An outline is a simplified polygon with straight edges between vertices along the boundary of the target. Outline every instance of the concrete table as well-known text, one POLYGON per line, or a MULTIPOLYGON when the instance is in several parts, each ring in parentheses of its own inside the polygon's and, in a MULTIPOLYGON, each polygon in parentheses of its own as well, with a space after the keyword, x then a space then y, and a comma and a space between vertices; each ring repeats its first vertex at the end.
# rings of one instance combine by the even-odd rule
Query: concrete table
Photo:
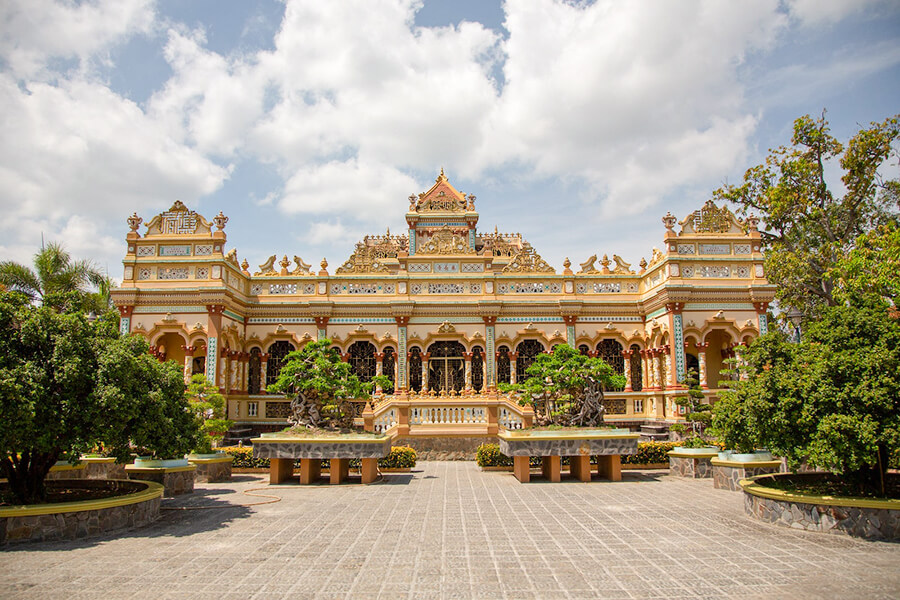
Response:
POLYGON ((614 481, 621 481, 621 454, 636 454, 639 434, 623 429, 608 430, 598 429, 574 429, 570 430, 525 430, 507 431, 499 433, 501 453, 513 458, 514 475, 522 483, 530 482, 530 456, 542 456, 542 475, 551 482, 560 482, 561 459, 564 455, 569 458, 569 474, 584 482, 591 480, 590 457, 597 456, 597 470, 600 477, 614 481))
POLYGON ((294 460, 300 460, 300 484, 309 484, 315 482, 320 476, 321 459, 330 460, 330 483, 338 484, 347 479, 349 471, 349 460, 353 458, 361 459, 361 477, 364 484, 373 482, 377 476, 377 460, 386 456, 390 453, 392 437, 384 435, 377 435, 352 433, 332 436, 271 436, 252 439, 254 456, 270 459, 270 484, 276 484, 289 480, 293 475, 294 460))

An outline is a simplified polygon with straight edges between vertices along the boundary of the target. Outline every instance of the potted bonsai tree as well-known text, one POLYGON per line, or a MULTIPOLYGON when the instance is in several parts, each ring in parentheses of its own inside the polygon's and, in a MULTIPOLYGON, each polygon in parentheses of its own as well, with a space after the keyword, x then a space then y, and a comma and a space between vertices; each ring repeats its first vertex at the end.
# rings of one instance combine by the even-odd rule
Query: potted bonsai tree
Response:
POLYGON ((194 448, 191 456, 198 458, 209 458, 217 455, 215 449, 234 422, 225 418, 225 399, 219 392, 217 387, 207 381, 206 377, 202 374, 196 374, 191 378, 190 383, 185 391, 185 398, 200 426, 200 434, 198 442, 194 448))
MULTIPOLYGON (((717 451, 717 447, 712 445, 706 434, 712 419, 711 405, 704 403, 705 397, 699 382, 697 371, 692 369, 687 372, 684 382, 688 388, 686 395, 673 399, 677 405, 686 409, 686 424, 675 430, 686 435, 679 450, 689 452, 693 450, 704 453, 717 451)), ((673 424, 672 429, 676 428, 673 424)))

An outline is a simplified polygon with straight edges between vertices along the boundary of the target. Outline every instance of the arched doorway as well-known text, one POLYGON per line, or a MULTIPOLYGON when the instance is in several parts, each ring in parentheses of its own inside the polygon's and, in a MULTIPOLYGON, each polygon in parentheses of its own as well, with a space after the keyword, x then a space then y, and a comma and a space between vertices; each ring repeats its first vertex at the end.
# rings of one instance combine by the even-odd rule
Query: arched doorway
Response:
POLYGON ((465 384, 465 372, 463 354, 465 348, 461 343, 453 341, 443 341, 434 343, 428 347, 429 359, 429 389, 439 391, 462 391, 465 384))
MULTIPOLYGON (((597 348, 598 356, 613 368, 614 372, 619 375, 623 375, 625 366, 624 364, 623 347, 618 341, 611 339, 605 339, 598 343, 597 348)), ((625 388, 619 388, 615 390, 610 391, 620 391, 625 388)))
POLYGON ((409 373, 408 373, 410 389, 418 392, 422 392, 422 353, 420 348, 414 346, 409 350, 408 367, 409 373))
POLYGON ((269 346, 266 373, 266 380, 268 384, 275 383, 279 376, 287 355, 296 349, 293 344, 287 341, 277 341, 269 346))
POLYGON ((526 372, 527 368, 532 364, 537 356, 545 351, 543 344, 537 340, 525 340, 518 344, 516 348, 517 357, 516 370, 516 383, 522 383, 526 380, 528 376, 526 372))
POLYGON ((248 365, 249 370, 248 375, 248 394, 259 394, 261 390, 261 350, 257 347, 250 349, 248 365))
POLYGON ((376 366, 375 347, 372 343, 365 341, 357 341, 350 345, 348 351, 350 364, 352 373, 356 375, 361 382, 369 382, 376 373, 376 366))

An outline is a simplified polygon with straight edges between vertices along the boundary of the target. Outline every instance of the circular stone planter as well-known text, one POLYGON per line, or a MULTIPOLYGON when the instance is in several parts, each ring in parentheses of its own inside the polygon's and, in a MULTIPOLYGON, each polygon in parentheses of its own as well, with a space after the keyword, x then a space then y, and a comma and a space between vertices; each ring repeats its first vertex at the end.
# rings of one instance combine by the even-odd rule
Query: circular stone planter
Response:
POLYGON ((741 480, 760 475, 778 473, 781 469, 782 464, 780 460, 774 460, 764 461, 755 459, 747 461, 734 460, 734 456, 743 456, 732 454, 731 459, 725 460, 718 458, 711 459, 711 463, 713 474, 714 488, 738 492, 742 491, 740 484, 741 480))
POLYGON ((133 465, 138 468, 168 468, 185 467, 189 464, 187 458, 175 459, 154 459, 136 458, 133 465))
POLYGON ((766 462, 774 460, 771 452, 765 451, 756 451, 752 453, 739 453, 733 452, 727 460, 730 460, 736 462, 766 462))
POLYGON ((818 496, 788 492, 763 485, 776 479, 809 480, 820 479, 828 475, 821 473, 789 473, 757 476, 739 481, 744 494, 745 511, 754 518, 784 527, 835 534, 843 534, 866 539, 900 541, 900 499, 877 500, 865 498, 818 496))
POLYGON ((223 452, 208 454, 192 454, 188 456, 188 463, 196 467, 194 474, 194 480, 202 482, 219 482, 231 480, 232 472, 232 465, 233 457, 223 452))
POLYGON ((0 546, 24 542, 67 540, 78 539, 147 525, 158 519, 163 491, 162 486, 152 482, 120 480, 78 480, 52 480, 45 482, 48 487, 77 487, 91 489, 113 487, 122 493, 114 497, 76 502, 17 506, 0 508, 0 546))
POLYGON ((714 447, 700 448, 689 448, 678 447, 668 452, 670 474, 678 477, 699 478, 709 478, 713 477, 711 459, 716 458, 718 453, 718 449, 714 447))

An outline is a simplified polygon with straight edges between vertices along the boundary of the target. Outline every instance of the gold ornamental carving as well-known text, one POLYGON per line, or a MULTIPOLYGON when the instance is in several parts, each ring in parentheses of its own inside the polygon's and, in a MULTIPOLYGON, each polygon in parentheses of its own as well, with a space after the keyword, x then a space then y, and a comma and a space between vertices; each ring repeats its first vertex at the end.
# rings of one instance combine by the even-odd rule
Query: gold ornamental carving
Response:
POLYGON ((368 246, 362 242, 356 244, 356 250, 344 264, 336 270, 336 274, 382 273, 389 271, 388 267, 380 262, 375 255, 375 248, 368 246))
POLYGON ((708 200, 701 209, 691 213, 680 223, 682 227, 682 233, 743 233, 743 226, 726 206, 718 207, 712 200, 708 200))
POLYGON ((449 228, 445 227, 434 233, 430 240, 421 245, 416 251, 417 254, 428 255, 474 254, 475 250, 469 246, 467 237, 455 235, 449 228))
POLYGON ((531 245, 526 243, 518 253, 512 258, 507 266, 503 269, 502 273, 555 273, 555 270, 538 254, 535 251, 531 245))

